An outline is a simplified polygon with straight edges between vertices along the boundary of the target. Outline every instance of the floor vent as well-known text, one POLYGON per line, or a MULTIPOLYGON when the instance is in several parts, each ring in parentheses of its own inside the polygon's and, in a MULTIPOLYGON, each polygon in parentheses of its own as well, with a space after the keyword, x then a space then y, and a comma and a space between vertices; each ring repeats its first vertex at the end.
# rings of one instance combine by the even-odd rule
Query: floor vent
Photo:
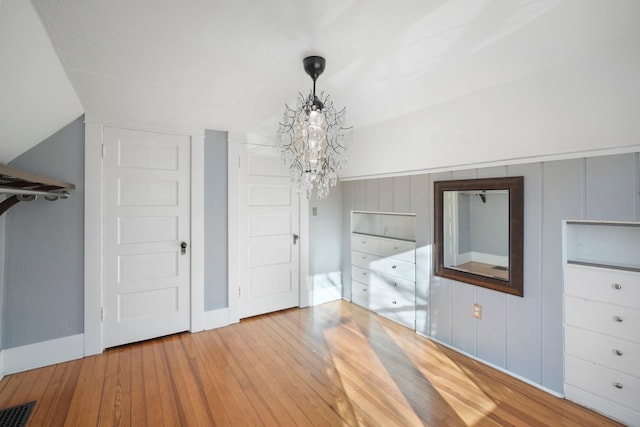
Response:
POLYGON ((27 403, 9 408, 0 410, 0 426, 5 427, 22 427, 26 426, 27 420, 33 409, 35 405, 36 401, 34 401, 27 403))

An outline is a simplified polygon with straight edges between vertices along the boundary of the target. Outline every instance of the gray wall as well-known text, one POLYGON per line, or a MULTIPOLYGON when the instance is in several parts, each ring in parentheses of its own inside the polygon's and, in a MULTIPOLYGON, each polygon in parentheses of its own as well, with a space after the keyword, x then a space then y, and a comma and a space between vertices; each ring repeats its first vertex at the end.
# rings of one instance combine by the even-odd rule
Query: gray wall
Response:
POLYGON ((508 220, 509 206, 509 197, 505 194, 487 194, 484 204, 480 198, 474 195, 471 199, 469 209, 470 209, 471 249, 474 252, 503 256, 508 256, 508 249, 509 245, 508 236, 509 224, 508 220))
POLYGON ((204 253, 205 259, 204 284, 204 307, 206 311, 228 307, 228 253, 227 249, 228 233, 228 197, 227 181, 228 163, 227 159, 228 147, 228 132, 205 130, 204 153, 205 158, 204 171, 205 178, 204 189, 204 253))
POLYGON ((341 283, 342 255, 341 247, 337 244, 340 240, 342 235, 343 214, 342 207, 342 183, 338 182, 336 186, 330 189, 327 199, 317 200, 314 194, 309 202, 309 273, 313 279, 314 289, 329 286, 340 287, 341 283), (314 216, 314 207, 317 211, 314 216))
POLYGON ((83 333, 84 191, 84 117, 80 117, 45 140, 9 163, 13 167, 73 183, 76 187, 69 199, 50 202, 39 198, 35 201, 19 203, 5 213, 5 248, 3 328, 3 349, 83 333))
MULTIPOLYGON (((563 372, 562 355, 562 256, 561 221, 567 219, 619 220, 640 221, 640 163, 638 153, 549 162, 524 164, 402 177, 343 182, 343 221, 348 224, 348 212, 353 209, 404 212, 415 212, 417 224, 417 330, 450 345, 558 392, 562 391, 563 372), (433 182, 440 180, 495 177, 525 176, 524 298, 518 297, 438 277, 432 275, 432 238, 433 182), (475 302, 483 306, 483 319, 472 318, 472 306, 475 302)), ((344 251, 343 274, 345 281, 345 298, 350 296, 350 251, 344 251)), ((349 227, 345 225, 342 241, 345 248, 349 248, 348 233, 349 227)))

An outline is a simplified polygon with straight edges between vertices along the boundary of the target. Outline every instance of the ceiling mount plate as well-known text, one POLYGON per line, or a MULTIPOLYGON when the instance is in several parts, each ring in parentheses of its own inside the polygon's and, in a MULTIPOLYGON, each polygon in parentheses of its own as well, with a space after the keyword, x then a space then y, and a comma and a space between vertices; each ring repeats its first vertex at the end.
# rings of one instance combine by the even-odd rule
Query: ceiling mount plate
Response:
POLYGON ((326 64, 325 58, 318 56, 311 56, 304 58, 303 63, 305 71, 314 81, 322 74, 325 68, 325 62, 326 64))

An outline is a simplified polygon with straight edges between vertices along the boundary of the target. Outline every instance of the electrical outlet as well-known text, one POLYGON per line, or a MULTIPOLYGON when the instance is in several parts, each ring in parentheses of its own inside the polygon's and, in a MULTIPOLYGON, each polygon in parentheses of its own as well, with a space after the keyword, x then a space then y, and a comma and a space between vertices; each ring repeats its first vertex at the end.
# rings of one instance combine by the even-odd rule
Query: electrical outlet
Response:
POLYGON ((473 317, 476 318, 481 319, 482 315, 482 309, 480 305, 478 304, 473 304, 473 317))
POLYGON ((312 216, 317 216, 318 213, 317 208, 318 207, 312 207, 312 216))

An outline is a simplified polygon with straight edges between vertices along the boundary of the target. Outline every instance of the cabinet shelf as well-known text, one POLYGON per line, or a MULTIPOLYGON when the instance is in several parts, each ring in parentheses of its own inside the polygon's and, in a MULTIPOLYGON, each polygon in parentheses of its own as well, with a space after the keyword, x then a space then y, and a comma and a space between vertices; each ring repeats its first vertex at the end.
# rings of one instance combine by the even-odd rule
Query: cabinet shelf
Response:
POLYGON ((640 223, 632 222, 583 221, 565 221, 564 225, 565 241, 565 260, 566 264, 572 264, 632 271, 640 271, 640 223))
POLYGON ((599 262, 588 261, 578 260, 568 260, 567 263, 569 265, 575 265, 591 267, 611 269, 618 270, 627 271, 640 272, 640 268, 634 265, 610 264, 599 262))
POLYGON ((352 223, 351 231, 353 233, 377 237, 383 237, 409 241, 415 241, 415 214, 411 213, 396 213, 380 212, 358 211, 352 211, 351 219, 352 223))
POLYGON ((355 236, 359 235, 362 236, 371 237, 384 238, 402 241, 407 242, 415 242, 415 239, 408 239, 395 237, 385 236, 381 236, 377 234, 372 233, 356 232, 351 233, 355 236))

